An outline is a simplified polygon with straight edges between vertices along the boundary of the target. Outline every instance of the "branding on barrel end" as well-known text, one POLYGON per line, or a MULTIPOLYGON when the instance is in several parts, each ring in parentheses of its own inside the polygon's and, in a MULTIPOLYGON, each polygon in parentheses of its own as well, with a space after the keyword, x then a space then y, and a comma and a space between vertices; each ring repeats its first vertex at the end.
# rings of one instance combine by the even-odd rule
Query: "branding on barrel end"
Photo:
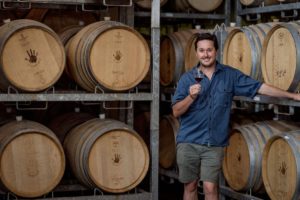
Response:
POLYGON ((282 162, 279 168, 280 169, 278 169, 282 176, 283 175, 284 177, 284 174, 285 176, 288 168, 285 162, 282 162))
POLYGON ((117 50, 113 55, 114 60, 116 63, 120 63, 122 59, 123 56, 120 50, 117 50))
POLYGON ((121 155, 119 154, 114 154, 114 158, 112 158, 114 166, 115 165, 119 165, 121 160, 121 155))
POLYGON ((27 56, 26 54, 25 60, 28 61, 31 66, 37 66, 35 65, 39 64, 38 56, 38 52, 36 50, 30 49, 28 50, 26 50, 27 56))

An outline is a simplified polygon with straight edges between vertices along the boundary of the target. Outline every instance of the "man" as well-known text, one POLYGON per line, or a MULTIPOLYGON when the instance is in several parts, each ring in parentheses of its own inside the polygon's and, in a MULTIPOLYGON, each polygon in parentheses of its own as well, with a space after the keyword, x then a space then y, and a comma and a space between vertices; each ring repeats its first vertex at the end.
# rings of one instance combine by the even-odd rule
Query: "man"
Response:
POLYGON ((202 33, 197 36, 195 43, 196 56, 199 60, 199 64, 189 71, 182 75, 172 100, 173 115, 180 118, 180 128, 177 137, 177 163, 179 170, 179 179, 184 185, 184 200, 197 200, 197 186, 199 178, 203 181, 204 194, 206 200, 218 200, 218 178, 221 171, 221 166, 224 154, 223 149, 228 143, 228 129, 231 107, 233 96, 243 96, 254 97, 257 93, 277 97, 285 97, 300 101, 300 94, 292 93, 285 91, 255 80, 235 69, 221 64, 216 61, 216 57, 218 48, 218 44, 216 36, 209 33, 202 33), (195 77, 199 72, 203 73, 204 77, 200 83, 195 82, 195 77))

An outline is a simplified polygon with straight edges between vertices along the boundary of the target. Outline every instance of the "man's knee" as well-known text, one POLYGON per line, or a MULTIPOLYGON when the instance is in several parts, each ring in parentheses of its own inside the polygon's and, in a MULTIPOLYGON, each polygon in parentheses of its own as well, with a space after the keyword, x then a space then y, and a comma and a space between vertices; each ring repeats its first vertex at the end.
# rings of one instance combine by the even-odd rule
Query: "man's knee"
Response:
POLYGON ((193 191, 197 190, 198 184, 198 180, 194 180, 194 181, 187 183, 184 184, 184 187, 185 191, 190 192, 195 192, 193 191))
POLYGON ((210 195, 217 194, 218 192, 218 184, 209 182, 204 182, 203 185, 203 187, 205 195, 210 195))

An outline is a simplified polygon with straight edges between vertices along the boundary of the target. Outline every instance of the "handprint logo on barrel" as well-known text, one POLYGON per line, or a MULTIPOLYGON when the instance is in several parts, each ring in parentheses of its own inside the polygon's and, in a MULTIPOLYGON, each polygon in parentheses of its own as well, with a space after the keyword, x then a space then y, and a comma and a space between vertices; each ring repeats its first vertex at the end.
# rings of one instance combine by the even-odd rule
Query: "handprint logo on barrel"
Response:
POLYGON ((35 66, 38 64, 38 52, 36 50, 30 49, 28 50, 26 50, 27 56, 26 55, 25 60, 29 62, 30 65, 35 66))
POLYGON ((120 50, 117 50, 113 55, 114 60, 116 63, 120 63, 123 56, 120 50))
POLYGON ((278 170, 279 170, 280 174, 284 176, 284 174, 285 176, 288 168, 285 162, 282 162, 281 165, 278 170))
POLYGON ((121 159, 121 155, 116 153, 115 155, 114 153, 114 158, 112 159, 115 165, 118 165, 120 163, 121 159))

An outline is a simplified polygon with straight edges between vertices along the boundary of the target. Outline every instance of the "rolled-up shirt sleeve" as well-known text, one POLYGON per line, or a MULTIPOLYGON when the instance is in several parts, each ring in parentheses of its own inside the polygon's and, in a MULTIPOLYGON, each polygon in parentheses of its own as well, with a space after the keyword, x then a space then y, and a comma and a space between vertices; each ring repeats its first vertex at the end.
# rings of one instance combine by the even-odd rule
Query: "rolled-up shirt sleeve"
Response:
POLYGON ((184 74, 180 79, 178 83, 174 94, 172 98, 172 101, 171 106, 175 105, 178 102, 184 99, 189 93, 188 89, 189 87, 187 83, 187 74, 184 74))
POLYGON ((238 70, 236 70, 235 80, 234 87, 235 95, 238 96, 245 96, 253 98, 257 93, 262 84, 262 82, 256 80, 247 75, 244 74, 238 70))

